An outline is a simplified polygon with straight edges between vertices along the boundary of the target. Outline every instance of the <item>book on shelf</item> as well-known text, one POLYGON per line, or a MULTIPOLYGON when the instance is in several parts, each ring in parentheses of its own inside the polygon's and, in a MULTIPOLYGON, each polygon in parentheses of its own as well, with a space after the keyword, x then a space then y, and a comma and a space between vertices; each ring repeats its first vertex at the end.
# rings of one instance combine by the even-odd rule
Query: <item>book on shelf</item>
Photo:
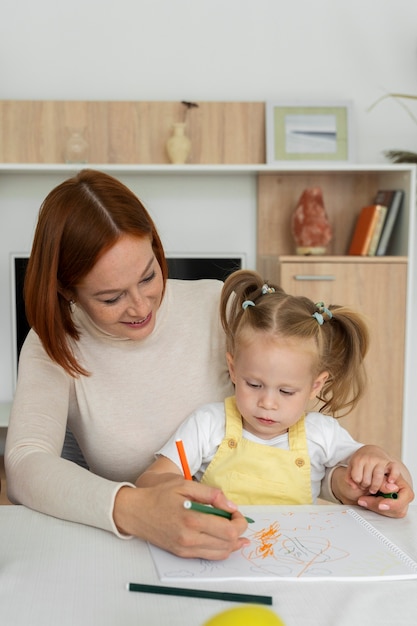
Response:
POLYGON ((387 209, 387 213, 377 247, 375 252, 376 256, 382 256, 387 254, 388 249, 396 221, 403 205, 404 191, 397 189, 384 189, 378 191, 374 200, 376 204, 386 205, 387 209))
POLYGON ((362 208, 356 222, 355 227, 347 255, 366 256, 371 253, 374 254, 377 248, 379 238, 378 234, 381 232, 387 211, 387 206, 380 204, 372 204, 362 208), (373 247, 373 253, 371 249, 371 244, 373 247))
POLYGON ((375 256, 376 252, 385 223, 388 210, 387 206, 380 204, 375 205, 379 208, 379 216, 374 228, 370 242, 367 254, 370 256, 375 256))

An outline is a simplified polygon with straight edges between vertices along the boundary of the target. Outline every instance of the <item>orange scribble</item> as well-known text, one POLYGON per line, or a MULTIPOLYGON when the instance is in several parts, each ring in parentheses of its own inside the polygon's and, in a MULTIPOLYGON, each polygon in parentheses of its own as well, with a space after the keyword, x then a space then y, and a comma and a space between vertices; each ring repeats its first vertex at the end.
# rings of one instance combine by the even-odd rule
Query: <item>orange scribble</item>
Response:
POLYGON ((263 558, 274 555, 274 545, 281 534, 279 531, 279 526, 277 522, 275 522, 268 527, 261 530, 254 534, 254 538, 259 544, 256 548, 256 556, 263 558))

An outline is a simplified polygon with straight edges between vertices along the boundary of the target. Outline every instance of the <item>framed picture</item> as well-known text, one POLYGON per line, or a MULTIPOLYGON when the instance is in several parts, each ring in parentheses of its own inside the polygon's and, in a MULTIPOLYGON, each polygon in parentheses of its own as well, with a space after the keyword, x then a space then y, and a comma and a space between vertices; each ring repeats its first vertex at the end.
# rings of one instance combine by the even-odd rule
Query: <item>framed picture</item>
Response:
POLYGON ((309 162, 313 161, 328 162, 345 162, 353 160, 352 146, 351 118, 352 102, 303 102, 297 103, 272 101, 266 103, 266 147, 268 164, 287 162, 309 162))

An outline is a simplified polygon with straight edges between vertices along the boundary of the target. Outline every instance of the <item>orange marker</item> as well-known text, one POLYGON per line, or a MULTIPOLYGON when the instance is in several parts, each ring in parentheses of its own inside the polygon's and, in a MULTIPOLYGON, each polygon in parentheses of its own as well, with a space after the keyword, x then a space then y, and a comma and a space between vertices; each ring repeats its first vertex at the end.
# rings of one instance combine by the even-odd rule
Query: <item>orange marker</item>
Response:
POLYGON ((176 444, 184 475, 185 479, 190 480, 192 480, 192 478, 190 470, 186 456, 182 440, 178 439, 177 441, 176 439, 176 444))

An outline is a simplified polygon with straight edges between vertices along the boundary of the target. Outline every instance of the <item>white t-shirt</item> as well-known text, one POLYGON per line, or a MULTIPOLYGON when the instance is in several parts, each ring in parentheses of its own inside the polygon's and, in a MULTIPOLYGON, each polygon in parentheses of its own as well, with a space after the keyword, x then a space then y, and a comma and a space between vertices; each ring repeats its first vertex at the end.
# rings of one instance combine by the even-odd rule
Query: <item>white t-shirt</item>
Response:
MULTIPOLYGON (((181 470, 181 466, 175 442, 178 438, 182 439, 192 475, 200 479, 208 465, 211 461, 225 435, 225 409, 223 401, 204 405, 193 412, 177 430, 173 437, 155 454, 165 456, 175 463, 181 470)), ((325 470, 340 464, 347 464, 349 457, 363 445, 356 442, 346 430, 340 426, 335 418, 316 412, 306 414, 305 424, 307 443, 310 459, 313 502, 319 496, 321 488, 321 482, 325 474, 325 470)), ((289 450, 288 433, 267 440, 262 439, 243 429, 243 437, 257 443, 289 450)))

